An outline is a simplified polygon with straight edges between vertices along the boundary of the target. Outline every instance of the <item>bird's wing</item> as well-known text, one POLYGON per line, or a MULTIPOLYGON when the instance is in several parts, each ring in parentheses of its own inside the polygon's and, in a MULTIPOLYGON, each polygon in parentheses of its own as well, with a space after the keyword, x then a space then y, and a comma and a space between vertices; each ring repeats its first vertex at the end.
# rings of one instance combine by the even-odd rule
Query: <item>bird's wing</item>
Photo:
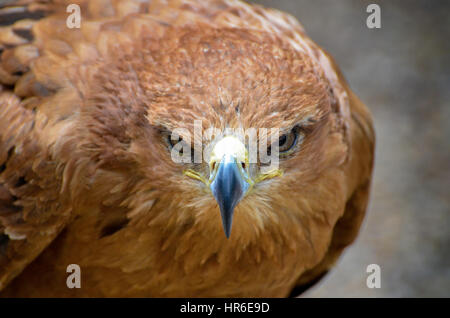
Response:
MULTIPOLYGON (((148 12, 148 3, 137 0, 100 1, 78 0, 7 0, 0 3, 0 291, 45 249, 74 217, 75 206, 84 196, 73 189, 77 187, 84 192, 86 182, 80 180, 88 169, 86 160, 82 163, 78 152, 83 146, 81 140, 74 140, 74 129, 81 129, 77 124, 83 95, 69 78, 80 75, 71 66, 77 65, 84 70, 88 69, 88 64, 98 52, 109 51, 111 43, 117 43, 115 35, 111 34, 127 15, 141 11, 148 12), (72 11, 67 12, 68 6, 73 3, 79 4, 83 28, 69 28, 66 23, 72 11), (107 34, 100 38, 99 34, 102 27, 107 34)), ((134 24, 127 29, 132 34, 134 24)))
POLYGON ((39 54, 37 47, 33 45, 33 37, 31 28, 36 19, 43 18, 49 11, 45 5, 35 2, 23 0, 8 0, 0 5, 0 291, 31 262, 39 255, 62 230, 70 217, 70 207, 64 203, 64 199, 60 194, 64 167, 54 160, 48 142, 57 131, 41 116, 37 116, 35 111, 44 95, 48 95, 47 91, 31 80, 30 64, 39 54))
POLYGON ((291 293, 291 296, 297 296, 323 278, 335 263, 344 249, 356 239, 362 222, 365 215, 368 203, 374 159, 375 135, 372 118, 367 108, 350 89, 338 67, 331 56, 325 53, 337 75, 338 79, 348 96, 350 116, 348 118, 348 133, 350 141, 350 152, 348 160, 344 166, 349 194, 346 204, 343 216, 336 222, 330 244, 326 253, 321 262, 311 269, 303 273, 297 282, 295 287, 291 293))
MULTIPOLYGON (((124 16, 139 12, 150 12, 149 4, 131 0, 120 1, 58 0, 7 0, 0 3, 0 291, 44 250, 58 235, 71 220, 74 208, 68 197, 67 185, 74 182, 83 169, 75 160, 74 148, 79 147, 80 141, 68 142, 72 119, 77 112, 80 102, 73 86, 69 89, 63 84, 67 82, 68 67, 72 62, 85 65, 100 49, 109 50, 98 36, 100 27, 115 29, 114 23, 123 21, 124 16), (80 4, 83 29, 67 28, 66 22, 70 12, 65 11, 70 3, 80 4)), ((165 9, 163 1, 153 1, 154 10, 165 9)), ((116 39, 112 35, 110 43, 116 39)), ((167 17, 171 13, 166 9, 167 17)))
POLYGON ((12 279, 22 271, 58 234, 63 228, 67 221, 71 211, 60 199, 61 180, 58 176, 58 167, 49 154, 40 144, 39 128, 32 111, 22 107, 18 98, 12 94, 6 93, 0 93, 0 234, 0 290, 12 279))

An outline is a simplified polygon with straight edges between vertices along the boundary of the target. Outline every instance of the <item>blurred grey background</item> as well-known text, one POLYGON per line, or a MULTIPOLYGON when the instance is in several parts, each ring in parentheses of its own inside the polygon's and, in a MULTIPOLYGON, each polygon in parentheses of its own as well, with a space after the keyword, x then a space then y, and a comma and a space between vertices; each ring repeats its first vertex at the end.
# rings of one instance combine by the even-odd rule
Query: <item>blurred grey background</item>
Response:
POLYGON ((303 295, 307 297, 450 297, 450 17, 450 0, 395 0, 364 1, 360 0, 256 0, 251 2, 283 10, 298 18, 311 38, 335 58, 354 91, 369 107, 374 117, 377 138, 375 168, 369 210, 356 242, 348 248, 335 267, 321 282, 303 295), (381 289, 369 289, 366 285, 366 267, 373 262, 381 267, 381 289), (381 6, 381 29, 368 29, 366 25, 367 14, 366 9, 371 2, 381 6))

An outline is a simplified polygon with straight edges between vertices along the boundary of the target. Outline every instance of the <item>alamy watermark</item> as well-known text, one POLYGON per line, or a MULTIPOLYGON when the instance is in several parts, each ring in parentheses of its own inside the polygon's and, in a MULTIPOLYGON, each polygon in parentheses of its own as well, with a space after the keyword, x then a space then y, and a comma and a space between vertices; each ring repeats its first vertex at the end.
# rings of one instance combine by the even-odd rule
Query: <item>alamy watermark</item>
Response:
MULTIPOLYGON (((370 29, 377 29, 381 28, 381 10, 380 5, 376 4, 369 4, 366 9, 366 13, 370 13, 366 20, 366 26, 370 29)), ((66 12, 71 14, 66 18, 66 25, 70 30, 75 28, 79 29, 81 26, 81 7, 77 4, 69 4, 66 8, 66 12)))
POLYGON ((69 29, 78 28, 78 30, 81 26, 81 9, 79 5, 75 4, 69 4, 66 8, 66 12, 71 14, 67 17, 66 21, 66 25, 69 29))
POLYGON ((377 288, 377 289, 381 288, 381 269, 379 265, 377 264, 371 264, 367 266, 366 271, 369 274, 366 280, 366 284, 369 289, 372 289, 377 288))
POLYGON ((71 264, 67 266, 66 271, 67 273, 71 273, 69 274, 66 280, 66 284, 69 289, 77 288, 81 288, 81 269, 79 265, 77 264, 71 264))
POLYGON ((369 4, 367 7, 366 12, 371 14, 367 17, 366 24, 369 29, 374 29, 374 28, 378 29, 381 28, 381 9, 379 5, 377 4, 369 4))

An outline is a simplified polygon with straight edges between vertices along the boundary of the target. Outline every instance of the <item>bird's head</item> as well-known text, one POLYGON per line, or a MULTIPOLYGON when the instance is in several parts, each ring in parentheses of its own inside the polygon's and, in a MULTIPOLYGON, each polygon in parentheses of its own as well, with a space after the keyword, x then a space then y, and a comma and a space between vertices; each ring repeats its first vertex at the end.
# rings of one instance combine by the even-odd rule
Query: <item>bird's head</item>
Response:
POLYGON ((265 224, 281 218, 289 219, 291 211, 303 208, 292 200, 318 191, 315 181, 327 168, 340 163, 345 155, 345 147, 340 129, 340 121, 330 81, 315 54, 293 47, 290 42, 262 32, 237 29, 216 29, 203 26, 181 29, 177 28, 166 30, 163 37, 146 39, 132 44, 121 52, 110 53, 111 62, 101 64, 92 77, 96 83, 89 86, 87 106, 81 114, 86 117, 87 129, 91 133, 89 148, 103 165, 129 174, 127 185, 133 195, 141 195, 147 199, 127 199, 128 207, 142 212, 143 201, 153 201, 153 208, 162 211, 159 221, 189 224, 202 223, 203 218, 219 220, 212 222, 215 228, 221 223, 228 238, 233 222, 235 231, 261 231, 265 224))
MULTIPOLYGON (((244 140, 239 138, 239 135, 227 134, 222 136, 216 141, 211 150, 207 160, 209 171, 207 177, 191 168, 184 171, 185 175, 193 179, 203 182, 209 189, 216 200, 220 209, 224 231, 228 238, 230 235, 234 210, 236 206, 246 195, 250 193, 254 185, 263 180, 282 175, 282 171, 277 168, 263 172, 256 166, 257 161, 250 161, 249 153, 244 140)), ((281 142, 286 143, 287 136, 282 136, 281 142)), ((292 138, 291 144, 286 147, 292 147, 296 141, 292 138)), ((256 139, 256 135, 251 137, 256 139)))

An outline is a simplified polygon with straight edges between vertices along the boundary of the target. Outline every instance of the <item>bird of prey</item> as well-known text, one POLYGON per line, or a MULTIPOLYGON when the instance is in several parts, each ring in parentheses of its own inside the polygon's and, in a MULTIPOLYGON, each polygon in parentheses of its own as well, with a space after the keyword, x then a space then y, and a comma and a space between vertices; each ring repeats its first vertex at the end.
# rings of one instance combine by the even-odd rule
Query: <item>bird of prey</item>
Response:
POLYGON ((374 134, 370 112, 349 88, 332 58, 309 38, 300 24, 288 14, 235 0, 79 0, 7 0, 0 7, 0 297, 289 297, 312 285, 331 268, 345 247, 355 240, 367 206, 374 157, 374 134), (250 145, 253 141, 268 154, 278 149, 278 165, 272 170, 260 158, 250 161, 250 145), (79 265, 81 288, 70 288, 66 282, 70 264, 79 265), (251 128, 258 132, 253 138, 243 133, 251 128), (174 153, 184 158, 191 156, 191 160, 174 161, 174 153), (264 143, 262 129, 267 128, 264 143))

